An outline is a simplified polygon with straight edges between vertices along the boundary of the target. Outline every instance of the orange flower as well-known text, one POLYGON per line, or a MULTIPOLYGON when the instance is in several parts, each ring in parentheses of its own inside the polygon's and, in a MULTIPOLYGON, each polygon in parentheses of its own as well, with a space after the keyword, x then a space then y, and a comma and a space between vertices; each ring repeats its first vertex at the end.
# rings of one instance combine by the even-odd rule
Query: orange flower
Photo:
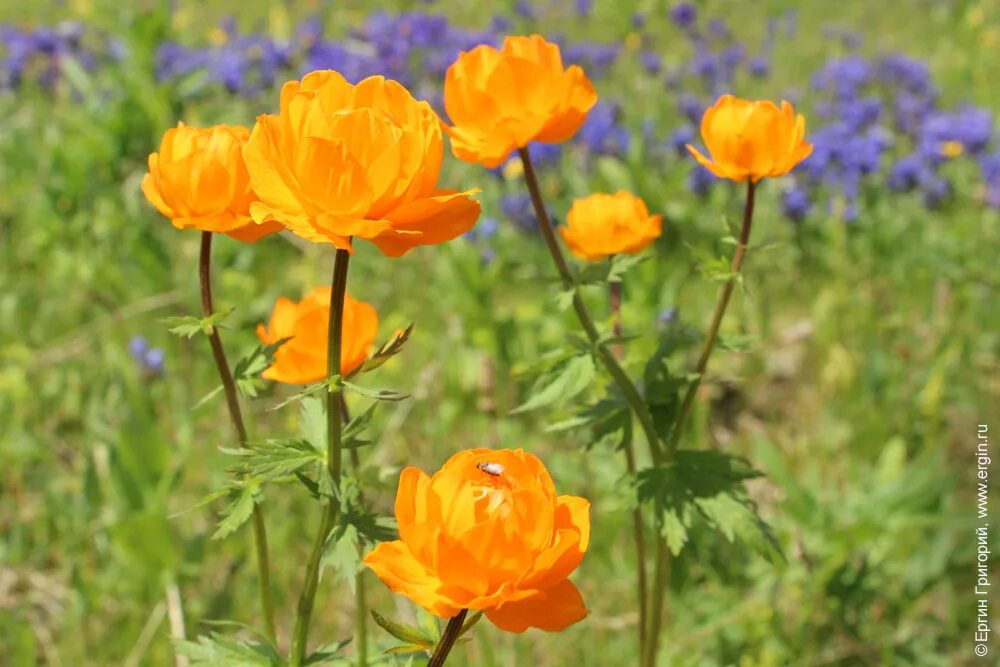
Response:
MULTIPOLYGON (((262 373, 264 378, 287 384, 307 384, 320 381, 327 377, 327 353, 331 287, 321 287, 311 290, 298 304, 282 296, 275 304, 268 327, 258 325, 257 336, 267 346, 286 338, 290 339, 279 347, 274 355, 274 363, 262 373)), ((341 353, 341 375, 347 375, 361 365, 371 349, 378 327, 377 313, 371 305, 345 295, 341 353)))
POLYGON ((784 100, 780 109, 771 101, 747 101, 725 94, 704 113, 701 124, 701 134, 712 160, 707 159, 690 144, 686 147, 698 162, 718 177, 741 181, 749 178, 756 182, 764 177, 774 177, 784 175, 812 153, 813 146, 804 140, 805 120, 801 114, 795 115, 793 107, 784 100))
POLYGON ((461 55, 447 70, 444 91, 444 105, 453 127, 446 127, 455 157, 491 168, 499 166, 511 152, 532 142, 557 143, 570 139, 582 125, 598 98, 593 86, 579 66, 564 68, 559 47, 537 35, 506 37, 500 51, 489 45, 481 45, 461 55))
POLYGON ((371 240, 386 256, 400 256, 415 246, 442 243, 470 230, 479 215, 480 205, 469 197, 478 190, 462 192, 437 188, 443 150, 441 122, 426 101, 417 102, 401 84, 374 75, 353 86, 335 71, 317 71, 283 85, 279 115, 260 115, 244 152, 254 189, 261 200, 250 209, 258 224, 276 221, 305 239, 351 250, 350 236, 371 240))
POLYGON ((598 260, 614 254, 640 252, 661 235, 662 227, 662 215, 650 215, 643 200, 625 191, 620 191, 614 194, 594 194, 574 201, 567 217, 567 225, 559 228, 560 234, 574 255, 586 260, 598 260))
POLYGON ((282 230, 278 224, 255 225, 250 217, 249 210, 255 199, 241 151, 250 135, 246 128, 222 125, 206 128, 189 127, 179 123, 177 127, 167 130, 162 139, 159 152, 150 154, 148 161, 149 172, 144 176, 141 187, 146 198, 179 229, 192 228, 204 231, 224 233, 241 241, 252 242, 268 234, 282 230))
POLYGON ((456 454, 432 477, 411 466, 401 473, 395 507, 401 540, 381 543, 363 560, 392 591, 403 594, 439 618, 452 617, 463 609, 482 610, 499 629, 520 633, 530 627, 556 632, 587 616, 580 592, 566 577, 577 568, 587 548, 590 534, 589 502, 581 497, 557 496, 551 477, 539 459, 521 450, 470 449, 456 454))

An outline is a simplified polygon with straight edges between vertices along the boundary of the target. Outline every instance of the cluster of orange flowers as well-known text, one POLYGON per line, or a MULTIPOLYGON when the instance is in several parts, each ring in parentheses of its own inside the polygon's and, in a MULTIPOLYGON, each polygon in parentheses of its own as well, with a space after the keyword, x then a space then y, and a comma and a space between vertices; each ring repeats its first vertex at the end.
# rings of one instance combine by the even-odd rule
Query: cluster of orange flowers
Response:
MULTIPOLYGON (((260 116, 253 130, 223 126, 202 129, 179 125, 165 133, 158 153, 151 154, 142 189, 149 201, 177 227, 219 232, 248 243, 280 230, 351 252, 354 238, 370 241, 386 256, 397 257, 417 246, 443 243, 471 230, 481 211, 473 189, 454 190, 438 187, 445 132, 457 158, 493 168, 532 142, 563 142, 577 133, 598 95, 579 66, 564 67, 558 46, 538 37, 508 37, 500 49, 484 45, 462 54, 447 72, 443 97, 451 125, 444 124, 427 102, 416 100, 402 85, 375 75, 353 85, 334 71, 318 71, 283 86, 278 114, 260 116)), ((483 610, 498 627, 518 633, 529 627, 557 631, 586 615, 581 595, 567 578, 581 560, 589 538, 589 503, 582 498, 556 495, 551 478, 539 460, 521 451, 468 450, 455 455, 433 477, 408 467, 401 476, 395 507, 401 540, 381 544, 364 560, 390 588, 442 618, 466 609, 483 610)), ((692 156, 718 177, 752 182, 786 173, 812 151, 804 139, 804 119, 787 103, 749 102, 726 95, 705 113, 700 130, 710 158, 689 146, 692 156)), ((661 234, 661 215, 650 215, 644 202, 628 192, 592 195, 574 202, 560 235, 570 250, 585 261, 642 251, 661 234)), ((297 303, 280 297, 267 327, 259 326, 257 334, 266 344, 286 339, 263 377, 297 385, 322 380, 326 374, 329 288, 319 288, 297 303)), ((372 305, 348 297, 345 306, 341 373, 345 375, 362 363, 372 346, 379 320, 372 305)))

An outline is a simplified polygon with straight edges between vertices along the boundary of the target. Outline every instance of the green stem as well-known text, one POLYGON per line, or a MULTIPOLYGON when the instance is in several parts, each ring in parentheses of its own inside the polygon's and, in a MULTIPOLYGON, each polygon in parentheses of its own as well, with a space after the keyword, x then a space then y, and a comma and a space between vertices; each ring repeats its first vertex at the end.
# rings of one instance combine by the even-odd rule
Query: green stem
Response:
MULTIPOLYGON (((752 180, 748 180, 746 199, 740 236, 731 261, 731 274, 720 290, 709 328, 695 370, 696 377, 686 393, 668 442, 667 452, 668 460, 673 460, 683 433, 684 426, 692 408, 697 391, 705 374, 725 312, 738 279, 747 250, 753 219, 756 185, 752 180)), ((666 593, 666 585, 671 556, 661 531, 657 538, 656 561, 647 648, 644 661, 645 667, 654 667, 657 655, 660 630, 666 593)))
POLYGON ((441 667, 444 663, 455 642, 458 638, 461 632, 468 610, 463 609, 457 615, 450 619, 448 624, 437 646, 433 655, 427 664, 427 667, 441 667))
MULTIPOLYGON (((641 506, 637 506, 633 511, 633 530, 636 547, 637 571, 637 597, 639 605, 639 650, 641 656, 646 649, 646 629, 648 604, 647 597, 647 589, 646 546, 644 524, 641 506)), ((616 338, 620 338, 622 333, 621 302, 622 287, 621 282, 614 282, 609 284, 610 307, 612 312, 613 330, 616 338)), ((630 478, 634 478, 637 470, 633 440, 631 423, 627 423, 623 440, 623 449, 626 459, 627 471, 630 478)), ((623 358, 624 350, 620 343, 615 346, 615 356, 619 359, 623 358)))
MULTIPOLYGON (((252 515, 254 536, 259 577, 259 595, 267 636, 273 641, 276 637, 273 605, 271 594, 269 555, 266 525, 262 507, 255 502, 252 515)), ((217 327, 212 327, 209 336, 211 348, 224 390, 229 416, 241 447, 247 447, 248 438, 239 402, 237 389, 228 363, 217 327)), ((211 258, 212 232, 202 231, 199 264, 200 293, 203 316, 208 319, 214 312, 211 284, 211 258)))
POLYGON ((747 193, 740 237, 732 258, 730 276, 723 285, 719 293, 709 329, 705 339, 695 371, 695 377, 688 389, 673 427, 668 445, 668 453, 672 454, 678 447, 686 421, 692 408, 698 389, 707 369, 707 365, 715 344, 721 323, 739 275, 747 249, 753 219, 756 185, 753 180, 748 180, 747 193))
POLYGON ((657 537, 656 544, 654 578, 652 598, 653 602, 650 613, 645 650, 642 654, 642 667, 655 667, 658 652, 669 571, 671 555, 667 547, 665 539, 661 532, 657 537))
POLYGON ((608 348, 603 342, 581 296, 579 286, 567 263, 555 237, 555 233, 544 204, 539 185, 530 157, 528 147, 519 148, 519 153, 523 166, 526 181, 543 236, 565 287, 572 291, 572 304, 580 322, 599 357, 638 419, 646 437, 654 463, 660 463, 663 457, 657 432, 651 415, 645 402, 636 387, 608 348))
MULTIPOLYGON (((326 472, 335 491, 325 504, 320 526, 315 539, 307 565, 305 582, 298 603, 289 661, 290 667, 301 667, 304 660, 308 641, 309 628, 318 584, 320 566, 326 543, 336 522, 339 511, 339 501, 336 495, 339 491, 342 460, 341 436, 342 416, 340 401, 342 389, 339 382, 331 382, 327 394, 327 433, 326 472)), ((337 249, 335 256, 331 289, 328 337, 328 361, 327 374, 329 379, 339 376, 341 363, 341 348, 343 321, 343 311, 350 254, 347 250, 337 249)))
MULTIPOLYGON (((355 646, 356 658, 358 667, 367 667, 367 627, 368 619, 364 570, 359 570, 355 576, 355 596, 356 608, 355 623, 356 635, 355 646)), ((361 466, 358 448, 349 448, 352 468, 356 475, 360 476, 361 466)), ((345 399, 342 394, 340 402, 343 423, 348 424, 351 420, 349 410, 345 399)), ((359 491, 358 501, 364 503, 364 494, 359 491)), ((360 544, 358 550, 359 558, 363 555, 360 544)))

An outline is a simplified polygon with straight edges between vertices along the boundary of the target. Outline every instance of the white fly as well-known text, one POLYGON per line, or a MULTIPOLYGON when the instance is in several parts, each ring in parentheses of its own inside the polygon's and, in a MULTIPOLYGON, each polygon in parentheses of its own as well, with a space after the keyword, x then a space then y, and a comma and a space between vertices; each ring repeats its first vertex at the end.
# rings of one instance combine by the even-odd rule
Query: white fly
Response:
POLYGON ((477 463, 476 467, 482 471, 492 476, 497 477, 501 475, 504 471, 504 466, 498 463, 482 461, 482 462, 477 463))

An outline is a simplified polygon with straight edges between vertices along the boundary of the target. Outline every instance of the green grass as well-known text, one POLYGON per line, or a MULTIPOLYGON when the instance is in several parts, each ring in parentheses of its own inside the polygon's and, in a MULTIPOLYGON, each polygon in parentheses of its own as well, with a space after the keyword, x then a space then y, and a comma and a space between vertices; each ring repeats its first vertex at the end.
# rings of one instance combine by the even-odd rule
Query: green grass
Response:
MULTIPOLYGON (((206 630, 206 618, 257 622, 255 571, 249 531, 211 541, 221 503, 185 511, 225 481, 231 435, 221 400, 191 409, 217 382, 205 340, 173 338, 158 319, 197 312, 197 234, 176 231, 144 202, 137 187, 161 132, 175 123, 244 122, 275 106, 276 93, 250 104, 215 94, 185 102, 141 65, 158 34, 198 44, 218 18, 237 8, 247 26, 269 13, 263 3, 215 3, 207 12, 187 1, 178 23, 116 3, 34 5, 1 1, 0 18, 42 24, 74 12, 128 38, 137 64, 78 82, 82 97, 31 90, 0 96, 0 631, 0 663, 66 665, 173 664, 164 597, 169 586, 180 587, 189 636, 206 630), (140 333, 167 352, 164 378, 143 377, 128 353, 128 340, 140 333)), ((972 444, 978 424, 996 415, 1000 312, 996 307, 1000 215, 973 201, 976 174, 958 174, 955 202, 932 214, 911 197, 866 191, 861 218, 849 227, 817 213, 798 228, 780 218, 776 182, 763 187, 753 239, 744 292, 734 298, 723 331, 752 337, 748 352, 716 352, 688 443, 744 455, 767 475, 749 486, 760 513, 774 528, 787 558, 776 566, 709 531, 698 532, 676 566, 660 665, 971 665, 974 569, 972 444)), ((457 449, 478 446, 524 447, 545 459, 561 491, 594 501, 592 546, 575 578, 592 612, 588 620, 559 634, 506 635, 483 622, 452 663, 494 665, 634 665, 636 624, 629 508, 622 458, 606 446, 587 450, 580 434, 548 434, 544 424, 568 414, 506 416, 527 394, 533 365, 577 328, 570 314, 557 311, 550 263, 540 239, 501 224, 494 263, 482 266, 478 248, 461 239, 390 261, 362 243, 351 268, 350 290, 379 309, 381 337, 415 320, 413 340, 370 383, 410 391, 412 399, 378 409, 363 473, 378 511, 390 515, 398 471, 408 464, 432 471, 457 449)), ((717 288, 698 274, 690 246, 726 252, 722 217, 739 215, 739 194, 721 186, 705 201, 688 193, 679 157, 651 169, 638 148, 623 161, 602 160, 584 173, 569 158, 542 178, 549 202, 563 218, 573 196, 623 186, 643 196, 667 221, 653 258, 627 275, 624 326, 639 338, 628 345, 627 367, 635 377, 656 345, 656 313, 676 305, 685 324, 704 328, 717 288)), ((774 98, 795 87, 809 113, 808 73, 835 49, 817 35, 829 20, 865 32, 868 51, 897 49, 928 60, 945 97, 999 108, 1000 40, 989 36, 1000 14, 987 2, 829 3, 813 0, 800 6, 799 39, 778 43, 772 80, 737 79, 735 93, 774 98)), ((215 244, 217 305, 237 307, 224 334, 231 357, 247 354, 277 295, 297 296, 328 279, 330 250, 277 237, 248 247, 222 238, 215 244)), ((281 637, 286 639, 319 509, 292 485, 266 490, 281 637)), ((673 98, 632 63, 597 83, 601 95, 626 100, 626 120, 636 133, 647 116, 664 129, 676 126, 673 98)), ((322 580, 312 638, 325 642, 350 636, 354 601, 332 568, 322 580)), ((534 29, 621 40, 632 9, 598 0, 597 19, 586 27, 545 16, 534 29)), ((286 435, 297 430, 297 407, 266 411, 289 391, 274 386, 246 408, 253 438, 286 435)), ((484 214, 498 217, 499 195, 522 188, 518 180, 501 180, 447 156, 443 183, 483 188, 484 214)), ((788 1, 704 3, 702 12, 727 16, 753 42, 788 1)), ((415 608, 369 576, 370 604, 384 614, 414 619, 415 608)), ((489 20, 473 3, 435 3, 471 26, 489 20)), ((664 57, 680 63, 687 48, 660 18, 664 57)), ((345 26, 368 11, 361 2, 326 10, 345 26)), ((662 17, 665 4, 638 0, 628 5, 662 17)), ((603 293, 587 293, 594 312, 607 317, 603 293)), ((291 2, 291 17, 306 15, 311 4, 291 2)), ((389 636, 373 628, 379 648, 392 645, 389 636)), ((690 367, 694 359, 682 353, 673 362, 690 367)))

